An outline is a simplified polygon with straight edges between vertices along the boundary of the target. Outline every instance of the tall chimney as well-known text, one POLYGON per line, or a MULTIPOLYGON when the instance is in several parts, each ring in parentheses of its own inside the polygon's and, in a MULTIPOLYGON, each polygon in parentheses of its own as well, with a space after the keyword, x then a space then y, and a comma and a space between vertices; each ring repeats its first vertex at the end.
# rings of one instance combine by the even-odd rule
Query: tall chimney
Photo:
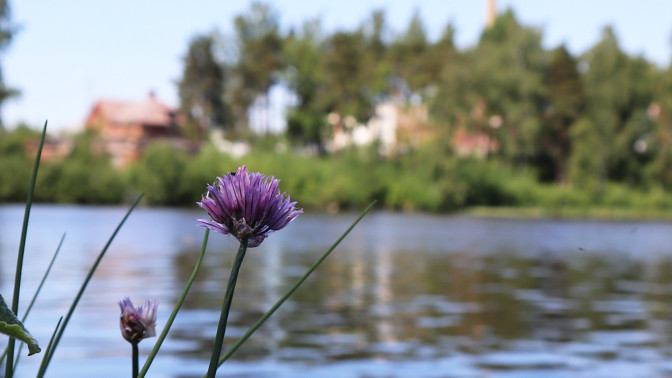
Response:
POLYGON ((496 18, 497 16, 496 4, 496 0, 487 0, 486 19, 486 28, 489 28, 493 26, 496 18))

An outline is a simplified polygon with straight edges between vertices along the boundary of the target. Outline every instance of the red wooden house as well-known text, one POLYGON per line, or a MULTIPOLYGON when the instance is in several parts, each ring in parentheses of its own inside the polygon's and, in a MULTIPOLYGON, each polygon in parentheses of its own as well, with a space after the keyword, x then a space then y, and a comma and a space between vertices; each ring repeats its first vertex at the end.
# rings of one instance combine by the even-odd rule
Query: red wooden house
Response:
POLYGON ((85 122, 87 128, 97 131, 100 137, 104 151, 109 154, 115 166, 122 168, 140 157, 143 149, 149 142, 158 139, 170 139, 179 137, 180 133, 175 110, 156 99, 152 92, 148 97, 141 101, 99 100, 94 104, 85 122))

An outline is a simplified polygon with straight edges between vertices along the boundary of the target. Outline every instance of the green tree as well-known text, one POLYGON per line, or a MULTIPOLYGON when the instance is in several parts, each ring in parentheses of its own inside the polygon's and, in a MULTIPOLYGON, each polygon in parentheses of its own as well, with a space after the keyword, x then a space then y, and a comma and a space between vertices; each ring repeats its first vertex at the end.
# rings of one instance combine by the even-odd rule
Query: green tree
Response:
POLYGON ((553 163, 549 176, 553 178, 556 183, 566 183, 567 160, 572 147, 571 143, 570 128, 582 114, 586 99, 576 61, 569 53, 563 45, 554 50, 544 79, 542 113, 542 125, 539 136, 540 153, 548 155, 553 163))
POLYGON ((465 127, 469 132, 487 135, 499 143, 499 157, 510 163, 522 166, 529 165, 538 152, 536 138, 540 127, 539 104, 543 88, 543 77, 547 61, 547 54, 541 46, 541 34, 538 30, 520 25, 511 9, 497 18, 493 26, 484 30, 477 46, 473 49, 454 57, 442 72, 438 93, 431 109, 438 110, 440 119, 449 120, 465 127), (454 105, 448 104, 446 97, 456 101, 454 105))
POLYGON ((32 164, 25 156, 17 155, 9 155, 7 156, 1 156, 2 164, 0 164, 0 201, 5 201, 18 202, 25 201, 28 190, 28 185, 30 181, 30 175, 32 164))
POLYGON ((187 158, 184 153, 165 143, 154 143, 146 147, 142 159, 129 168, 128 175, 131 186, 139 192, 143 192, 148 203, 160 205, 178 205, 186 202, 185 194, 189 192, 188 185, 192 184, 183 179, 187 165, 187 158))
POLYGON ((364 40, 364 54, 362 58, 363 62, 362 85, 365 87, 369 97, 381 99, 390 95, 389 77, 391 73, 391 65, 386 56, 388 53, 389 47, 386 40, 390 32, 388 28, 384 11, 380 10, 375 10, 370 16, 361 26, 360 31, 364 40))
POLYGON ((394 73, 400 77, 411 92, 420 94, 428 85, 433 84, 435 78, 435 72, 431 72, 428 66, 432 63, 428 58, 430 47, 424 24, 417 10, 413 15, 406 30, 390 47, 390 58, 394 73))
POLYGON ((351 115, 361 122, 368 118, 371 103, 366 94, 366 89, 361 85, 363 72, 364 39, 361 32, 345 32, 341 31, 333 34, 325 43, 322 62, 324 75, 322 85, 319 94, 321 103, 324 104, 322 108, 327 112, 335 111, 343 116, 351 115))
POLYGON ((24 144, 30 139, 39 138, 40 134, 35 130, 24 124, 21 124, 12 130, 6 130, 0 129, 0 156, 14 155, 23 156, 25 155, 24 144))
POLYGON ((645 155, 650 158, 644 169, 645 181, 648 186, 658 186, 668 190, 672 189, 672 65, 659 73, 653 89, 655 98, 647 110, 646 118, 652 125, 651 132, 643 135, 635 142, 636 152, 640 155, 645 155))
POLYGON ((321 83, 323 79, 321 43, 320 37, 322 33, 319 20, 305 22, 300 33, 291 33, 284 42, 284 53, 286 65, 285 74, 286 81, 297 96, 298 104, 289 112, 287 120, 287 133, 291 140, 300 144, 316 146, 319 151, 324 151, 323 136, 325 125, 325 114, 318 101, 318 95, 321 83))
POLYGON ((482 98, 481 94, 478 90, 478 85, 472 68, 475 60, 475 55, 473 51, 465 53, 456 53, 449 62, 442 67, 437 76, 437 94, 429 99, 431 115, 440 122, 448 137, 456 126, 464 126, 471 123, 473 116, 472 111, 482 98))
POLYGON ((32 164, 31 160, 26 156, 25 145, 29 140, 39 138, 39 134, 34 130, 23 124, 11 130, 0 129, 0 201, 25 201, 27 191, 30 180, 30 175, 32 164))
MULTIPOLYGON (((16 28, 12 22, 9 2, 6 0, 0 0, 0 52, 4 52, 10 43, 16 31, 16 28)), ((6 100, 19 94, 18 90, 7 87, 2 74, 2 70, 0 70, 0 109, 6 100)), ((0 118, 0 131, 5 126, 0 118)))
POLYGON ((36 194, 37 200, 65 203, 77 203, 96 204, 119 203, 123 197, 124 189, 124 184, 119 172, 112 167, 108 156, 96 151, 94 140, 96 135, 88 130, 74 136, 74 148, 70 155, 61 161, 45 164, 43 175, 44 180, 38 180, 36 194))
POLYGON ((184 66, 182 78, 178 84, 181 111, 186 116, 186 126, 189 134, 198 138, 205 132, 215 127, 227 128, 229 120, 227 118, 227 110, 223 100, 225 77, 224 70, 221 63, 216 60, 214 53, 214 41, 212 36, 204 35, 193 38, 190 42, 188 51, 183 60, 184 66))
POLYGON ((650 63, 639 57, 630 57, 621 50, 616 36, 611 28, 607 27, 603 31, 601 40, 583 56, 582 60, 587 69, 584 75, 584 80, 587 97, 588 113, 600 136, 600 144, 594 149, 595 157, 603 167, 600 181, 604 183, 608 180, 627 181, 638 175, 641 167, 639 164, 631 165, 637 158, 633 146, 637 139, 648 131, 644 116, 645 111, 653 99, 651 90, 654 86, 655 71, 650 63))
POLYGON ((473 106, 478 102, 480 95, 475 89, 476 86, 473 77, 472 65, 473 53, 461 53, 454 46, 454 27, 449 24, 445 28, 440 40, 432 47, 432 56, 436 70, 435 85, 436 93, 428 98, 428 104, 432 117, 443 127, 444 137, 449 138, 454 126, 466 124, 473 106))
POLYGON ((428 70, 432 77, 428 84, 431 86, 436 86, 438 77, 445 67, 453 63, 453 61, 457 56, 457 50, 454 41, 455 33, 455 29, 452 24, 448 24, 444 29, 438 41, 429 48, 428 55, 429 63, 428 70))
POLYGON ((522 26, 517 20, 512 10, 499 16, 492 28, 484 30, 475 53, 480 55, 478 59, 479 85, 487 104, 487 113, 501 117, 501 127, 495 129, 494 134, 501 144, 503 156, 511 162, 526 165, 539 152, 535 142, 540 125, 538 110, 538 103, 542 93, 543 75, 547 61, 547 54, 541 46, 541 32, 534 28, 522 26))
POLYGON ((277 80, 279 71, 284 66, 282 50, 282 44, 283 40, 279 32, 279 25, 277 13, 268 5, 254 1, 251 6, 249 13, 237 16, 234 21, 238 45, 238 58, 233 70, 237 85, 232 88, 233 109, 237 124, 242 129, 247 128, 247 112, 252 103, 259 97, 268 107, 268 91, 277 80))
POLYGON ((572 152, 569 159, 569 163, 568 172, 570 181, 573 186, 581 189, 593 195, 598 195, 603 189, 603 184, 600 179, 602 176, 603 165, 600 159, 596 158, 596 153, 599 153, 601 146, 601 139, 600 132, 591 121, 590 117, 585 116, 570 127, 570 135, 572 147, 572 152))

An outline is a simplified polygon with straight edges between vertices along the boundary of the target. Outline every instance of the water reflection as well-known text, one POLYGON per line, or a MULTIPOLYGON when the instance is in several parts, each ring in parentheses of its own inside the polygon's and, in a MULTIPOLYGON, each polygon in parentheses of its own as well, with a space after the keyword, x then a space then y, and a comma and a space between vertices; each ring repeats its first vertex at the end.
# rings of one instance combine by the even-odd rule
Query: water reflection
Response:
MULTIPOLYGON (((489 377, 568 376, 663 376, 671 373, 672 263, 672 224, 653 222, 600 222, 552 220, 509 220, 380 213, 371 215, 229 362, 221 376, 269 377, 274 376, 414 377, 447 376, 489 377)), ((84 377, 103 370, 109 377, 127 375, 129 347, 119 335, 117 301, 128 294, 134 299, 155 298, 160 301, 159 329, 192 270, 204 230, 193 225, 198 211, 155 209, 140 209, 133 214, 104 259, 64 337, 49 372, 55 376, 84 377)), ((69 232, 50 283, 26 325, 42 340, 47 340, 58 317, 65 312, 88 267, 125 209, 38 206, 32 214, 28 248, 31 262, 26 268, 24 295, 29 296, 63 231, 69 232)), ((355 215, 305 215, 249 252, 241 272, 226 341, 229 346, 287 290, 348 225, 355 215)), ((178 377, 200 376, 206 367, 226 280, 236 248, 235 240, 212 234, 205 262, 164 347, 151 370, 155 376, 178 377)), ((0 206, 0 261, 2 293, 9 293, 18 236, 22 207, 0 206)), ((38 361, 25 357, 17 374, 21 377, 33 376, 38 361)), ((154 342, 141 342, 141 354, 145 357, 154 342)))

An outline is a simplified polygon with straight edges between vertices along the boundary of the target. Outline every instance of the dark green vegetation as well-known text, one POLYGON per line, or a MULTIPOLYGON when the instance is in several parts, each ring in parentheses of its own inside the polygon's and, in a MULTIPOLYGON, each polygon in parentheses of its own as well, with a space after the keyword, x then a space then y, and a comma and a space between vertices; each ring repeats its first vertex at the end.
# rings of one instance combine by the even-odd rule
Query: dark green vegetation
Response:
MULTIPOLYGON (((341 30, 328 34, 316 19, 288 31, 280 29, 276 12, 269 6, 258 3, 235 19, 234 36, 225 36, 216 32, 195 37, 185 51, 183 76, 178 84, 187 137, 204 139, 208 130, 223 129, 227 138, 249 140, 254 151, 239 161, 218 152, 206 141, 197 156, 188 155, 161 144, 148 146, 141 161, 121 173, 111 168, 107 160, 87 149, 92 136, 79 135, 74 153, 63 161, 43 164, 37 192, 37 201, 92 203, 119 203, 143 191, 147 202, 158 205, 186 205, 198 201, 206 183, 241 164, 282 179, 281 187, 304 207, 322 209, 360 208, 376 198, 385 208, 430 211, 452 211, 470 206, 537 207, 551 210, 628 208, 662 213, 672 208, 668 193, 672 184, 672 69, 659 67, 639 56, 624 54, 613 31, 606 27, 599 42, 583 54, 574 57, 563 45, 549 50, 541 45, 542 31, 520 24, 511 10, 499 16, 493 26, 484 30, 476 46, 458 50, 454 44, 455 29, 449 24, 438 40, 429 40, 421 19, 414 14, 406 30, 397 34, 389 29, 383 12, 374 12, 356 30, 341 30), (390 99, 408 103, 419 101, 428 106, 432 141, 383 159, 373 146, 330 154, 324 145, 332 131, 325 118, 330 112, 351 115, 364 124, 371 116, 374 105, 390 99), (249 131, 247 110, 254 101, 267 100, 271 86, 282 82, 297 94, 297 103, 287 116, 288 128, 283 136, 258 136, 249 131), (489 138, 497 145, 482 159, 457 155, 454 148, 456 130, 489 138)), ((31 158, 22 155, 22 142, 30 130, 19 128, 0 135, 0 201, 23 201, 31 158)))
MULTIPOLYGON (((40 171, 36 185, 35 202, 51 202, 95 204, 120 203, 123 198, 125 185, 119 173, 112 168, 108 159, 104 156, 94 153, 95 149, 91 150, 91 135, 84 133, 75 137, 75 147, 70 155, 62 161, 41 163, 40 171)), ((13 130, 0 133, 0 201, 9 202, 24 202, 27 193, 31 170, 35 157, 26 155, 25 146, 27 141, 32 141, 40 137, 38 133, 24 126, 19 126, 13 130)))
MULTIPOLYGON (((113 204, 129 201, 144 191, 146 203, 153 205, 180 205, 193 206, 216 176, 236 169, 239 165, 246 164, 252 170, 274 175, 281 179, 280 187, 304 208, 326 210, 362 208, 376 198, 380 207, 391 209, 443 212, 478 206, 500 207, 510 215, 510 207, 541 208, 545 214, 564 214, 576 216, 597 215, 618 216, 612 209, 637 209, 639 213, 626 213, 640 216, 661 215, 667 210, 672 210, 672 199, 661 186, 638 188, 615 182, 606 184, 602 191, 593 193, 582 188, 538 182, 534 170, 515 168, 501 161, 457 158, 437 145, 431 145, 395 159, 381 159, 373 149, 352 151, 318 158, 290 153, 275 153, 271 146, 278 141, 268 139, 258 143, 252 153, 241 159, 234 159, 206 144, 197 156, 188 155, 161 143, 150 145, 141 160, 124 171, 116 171, 105 158, 88 152, 89 136, 80 134, 73 154, 62 161, 42 163, 37 183, 36 201, 93 204, 113 204)), ((21 138, 33 136, 35 132, 23 127, 2 134, 0 145, 0 202, 20 202, 25 196, 31 163, 21 147, 21 138)))

